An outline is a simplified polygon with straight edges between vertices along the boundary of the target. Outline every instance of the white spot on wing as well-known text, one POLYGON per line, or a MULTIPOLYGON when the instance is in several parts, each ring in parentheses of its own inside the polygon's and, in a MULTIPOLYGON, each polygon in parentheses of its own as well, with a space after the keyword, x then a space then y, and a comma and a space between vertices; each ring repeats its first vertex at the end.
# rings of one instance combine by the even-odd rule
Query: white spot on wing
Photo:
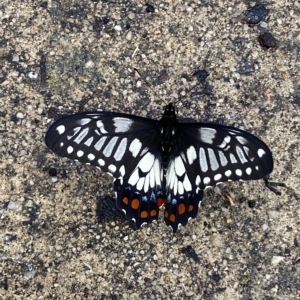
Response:
POLYGON ((155 156, 149 152, 140 160, 138 166, 142 172, 146 173, 147 172, 153 167, 153 163, 154 163, 155 156))
POLYGON ((115 152, 114 155, 114 157, 116 161, 120 161, 123 157, 124 154, 126 150, 127 144, 127 138, 123 138, 118 146, 118 147, 115 152))
POLYGON ((242 171, 240 169, 236 169, 235 173, 236 173, 237 176, 242 176, 242 171))
POLYGON ((138 153, 139 153, 142 146, 141 142, 136 138, 131 142, 129 149, 129 150, 132 154, 133 157, 137 157, 138 153))
POLYGON ((72 146, 68 146, 67 151, 68 154, 71 154, 74 150, 74 148, 72 146))
POLYGON ((210 147, 208 150, 208 152, 210 163, 211 169, 214 171, 218 169, 219 167, 219 165, 214 152, 210 147))
POLYGON ((183 182, 183 184, 185 191, 191 191, 192 189, 192 184, 191 186, 190 180, 189 180, 187 175, 185 175, 183 182))
POLYGON ((77 155, 78 157, 82 157, 84 154, 85 153, 81 150, 79 150, 78 152, 77 150, 77 155))
POLYGON ((213 139, 214 139, 216 134, 216 130, 212 128, 208 128, 204 127, 199 129, 200 137, 200 138, 203 143, 212 144, 213 144, 213 139))
POLYGON ((77 128, 73 128, 73 134, 71 135, 67 135, 67 139, 69 140, 73 138, 81 129, 81 127, 75 127, 77 128))
POLYGON ((154 188, 155 184, 155 166, 156 162, 155 160, 154 165, 150 171, 149 174, 149 184, 151 188, 154 188))
POLYGON ((251 176, 252 170, 249 166, 246 170, 246 172, 249 176, 250 174, 251 176))
POLYGON ((179 181, 178 184, 178 194, 181 195, 184 193, 183 183, 179 181))
POLYGON ((119 137, 115 137, 111 138, 111 139, 106 146, 103 151, 103 155, 107 157, 110 157, 115 146, 117 142, 118 138, 119 137))
POLYGON ((140 156, 143 156, 147 151, 148 153, 149 148, 145 147, 147 148, 145 148, 141 151, 140 156))
POLYGON ((100 166, 104 166, 105 165, 105 161, 103 159, 99 159, 98 162, 98 163, 100 166))
POLYGON ((222 175, 220 174, 216 174, 214 177, 215 182, 216 181, 219 181, 222 177, 222 175))
POLYGON ((148 173, 146 177, 145 176, 144 188, 144 192, 147 193, 149 189, 150 174, 148 173))
POLYGON ((155 159, 153 167, 154 176, 155 180, 157 186, 161 186, 161 182, 163 174, 163 173, 160 163, 158 159, 155 159))
POLYGON ((98 151, 100 151, 107 138, 108 137, 102 137, 95 143, 94 148, 98 151))
POLYGON ((108 132, 104 129, 104 125, 102 121, 98 120, 96 123, 97 126, 102 134, 104 134, 108 132))
POLYGON ((171 189, 173 189, 175 178, 176 177, 175 170, 174 160, 171 160, 170 164, 169 162, 168 170, 166 176, 166 180, 167 186, 171 189))
POLYGON ((218 151, 219 156, 221 164, 223 167, 227 165, 228 163, 228 161, 226 157, 222 151, 218 151))
POLYGON ((180 156, 177 156, 174 161, 174 165, 176 173, 178 176, 182 176, 185 172, 185 168, 182 160, 180 156))
POLYGON ((181 151, 180 156, 185 163, 187 163, 187 160, 184 152, 182 152, 181 151))
POLYGON ((56 129, 59 135, 63 134, 65 131, 65 126, 63 125, 59 125, 56 129))
POLYGON ((198 174, 196 177, 195 183, 197 187, 201 182, 201 178, 198 174))
POLYGON ((250 149, 248 147, 244 146, 243 147, 243 148, 246 154, 251 161, 255 160, 254 159, 254 157, 251 157, 250 153, 250 149))
POLYGON ((89 156, 87 156, 90 161, 95 159, 95 155, 91 153, 89 154, 87 155, 89 156))
POLYGON ((209 177, 206 177, 203 179, 203 183, 206 185, 210 183, 211 179, 209 177))
POLYGON ((122 165, 119 170, 120 175, 123 176, 125 175, 125 167, 126 166, 122 165))
POLYGON ((77 121, 78 125, 84 126, 85 125, 91 122, 91 119, 87 118, 83 118, 81 119, 80 119, 77 121))
POLYGON ((116 166, 112 164, 111 163, 108 167, 108 170, 112 173, 114 173, 116 170, 116 166))
POLYGON ((93 141, 94 137, 90 137, 89 139, 84 142, 85 145, 89 147, 90 147, 93 141))
POLYGON ((248 161, 245 156, 243 151, 242 150, 239 146, 236 146, 236 152, 242 164, 248 162, 248 161))
POLYGON ((237 161, 235 157, 231 152, 230 155, 230 160, 232 164, 237 163, 237 161))
POLYGON ((126 118, 117 117, 113 118, 115 129, 116 127, 115 132, 118 133, 123 133, 129 131, 130 128, 133 122, 133 120, 126 118))
POLYGON ((240 143, 243 145, 247 144, 248 142, 244 137, 238 136, 236 138, 239 142, 240 143))
POLYGON ((76 137, 74 140, 75 143, 80 144, 84 138, 85 138, 89 131, 89 128, 84 128, 76 137))
POLYGON ((202 171, 203 172, 207 172, 208 168, 208 166, 205 152, 204 148, 200 148, 199 155, 199 159, 200 167, 202 171))
POLYGON ((138 182, 139 178, 139 172, 137 167, 132 174, 130 176, 128 182, 128 184, 133 186, 138 182))
POLYGON ((260 158, 267 153, 262 149, 258 149, 257 153, 260 158))
POLYGON ((196 151, 194 146, 190 146, 187 150, 187 158, 190 165, 192 165, 194 161, 195 159, 196 161, 197 156, 196 151))
POLYGON ((227 170, 225 173, 226 176, 229 177, 232 175, 232 171, 231 170, 227 170))
POLYGON ((227 136, 223 139, 222 143, 217 147, 221 148, 225 148, 228 144, 230 142, 231 138, 230 136, 227 136))

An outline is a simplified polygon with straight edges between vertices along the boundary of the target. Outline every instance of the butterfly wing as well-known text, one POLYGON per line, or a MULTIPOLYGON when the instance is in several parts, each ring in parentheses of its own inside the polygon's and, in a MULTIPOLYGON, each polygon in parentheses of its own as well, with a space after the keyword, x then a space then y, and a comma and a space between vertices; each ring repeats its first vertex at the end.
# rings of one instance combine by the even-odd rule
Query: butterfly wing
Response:
POLYGON ((193 123, 179 123, 175 137, 174 148, 170 160, 166 176, 166 188, 167 200, 165 214, 165 222, 172 227, 175 233, 179 224, 186 225, 188 218, 194 218, 197 214, 199 204, 203 196, 203 190, 210 186, 213 186, 221 182, 243 180, 253 180, 260 179, 271 173, 273 169, 273 160, 272 155, 268 147, 258 138, 244 131, 232 127, 215 124, 193 123))
POLYGON ((108 112, 97 112, 84 112, 64 117, 56 121, 49 129, 45 137, 46 145, 57 155, 95 166, 108 173, 115 178, 114 188, 116 192, 117 203, 117 207, 125 212, 128 218, 135 220, 138 229, 142 224, 150 222, 158 218, 158 209, 161 204, 163 195, 163 170, 159 154, 160 140, 160 131, 156 121, 149 119, 125 114, 108 112))

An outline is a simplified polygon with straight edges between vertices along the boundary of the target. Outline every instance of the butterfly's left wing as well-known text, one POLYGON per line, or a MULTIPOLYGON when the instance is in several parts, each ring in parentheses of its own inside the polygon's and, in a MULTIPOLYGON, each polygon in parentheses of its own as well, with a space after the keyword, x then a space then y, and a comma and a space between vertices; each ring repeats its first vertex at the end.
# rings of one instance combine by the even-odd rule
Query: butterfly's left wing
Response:
POLYGON ((148 223, 158 218, 158 208, 162 204, 164 196, 163 170, 159 154, 159 150, 161 139, 160 130, 157 121, 132 115, 101 111, 96 111, 92 112, 84 112, 64 117, 58 120, 51 126, 46 134, 45 139, 46 145, 57 155, 95 166, 108 173, 115 178, 114 188, 116 192, 117 202, 117 207, 125 212, 128 218, 135 220, 138 229, 142 223, 148 223))
POLYGON ((246 132, 232 127, 216 124, 194 123, 179 123, 176 134, 173 151, 170 160, 166 177, 166 187, 167 201, 165 213, 165 222, 169 225, 176 231, 179 224, 185 225, 189 218, 195 217, 197 213, 199 204, 203 195, 203 190, 209 186, 213 186, 221 182, 243 180, 253 180, 260 179, 271 173, 273 169, 273 160, 272 155, 268 147, 258 138, 246 132))

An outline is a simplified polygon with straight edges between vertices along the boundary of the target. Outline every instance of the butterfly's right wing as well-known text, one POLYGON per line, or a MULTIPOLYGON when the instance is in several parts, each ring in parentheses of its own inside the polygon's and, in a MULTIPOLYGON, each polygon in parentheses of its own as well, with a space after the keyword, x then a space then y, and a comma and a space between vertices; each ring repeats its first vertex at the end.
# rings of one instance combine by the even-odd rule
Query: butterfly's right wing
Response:
POLYGON ((199 204, 203 196, 203 191, 208 187, 214 186, 221 182, 243 180, 255 180, 260 179, 271 173, 273 169, 273 160, 271 152, 265 143, 253 135, 237 128, 216 124, 194 123, 179 123, 177 130, 177 136, 172 153, 166 176, 166 187, 167 201, 165 213, 165 222, 172 227, 175 233, 179 224, 185 225, 189 218, 194 218, 197 213, 199 204))
POLYGON ((155 120, 125 114, 99 111, 93 112, 84 112, 64 117, 58 120, 51 126, 46 134, 45 139, 46 145, 57 155, 95 166, 115 177, 114 189, 115 188, 118 208, 124 210, 128 217, 135 220, 138 228, 143 223, 148 223, 157 218, 158 214, 158 209, 157 200, 160 204, 163 190, 163 169, 159 153, 159 149, 161 142, 159 126, 155 120))

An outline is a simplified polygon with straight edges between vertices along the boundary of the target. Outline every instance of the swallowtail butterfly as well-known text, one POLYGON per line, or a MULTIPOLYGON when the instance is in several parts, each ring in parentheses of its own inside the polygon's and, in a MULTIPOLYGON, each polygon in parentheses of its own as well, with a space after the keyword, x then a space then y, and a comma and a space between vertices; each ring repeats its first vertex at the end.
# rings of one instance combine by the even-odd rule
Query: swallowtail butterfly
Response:
POLYGON ((165 205, 164 218, 166 224, 172 227, 174 234, 177 230, 179 225, 186 225, 190 218, 195 218, 205 189, 221 182, 243 180, 255 180, 260 179, 271 173, 273 169, 273 161, 271 152, 264 142, 253 135, 239 129, 218 124, 200 123, 178 123, 174 104, 171 103, 165 107, 162 117, 159 121, 127 114, 101 111, 83 112, 63 117, 55 122, 49 129, 45 137, 46 145, 57 155, 95 166, 114 177, 114 187, 117 207, 125 212, 128 218, 134 220, 138 229, 144 223, 149 223, 158 218, 159 208, 165 205))

